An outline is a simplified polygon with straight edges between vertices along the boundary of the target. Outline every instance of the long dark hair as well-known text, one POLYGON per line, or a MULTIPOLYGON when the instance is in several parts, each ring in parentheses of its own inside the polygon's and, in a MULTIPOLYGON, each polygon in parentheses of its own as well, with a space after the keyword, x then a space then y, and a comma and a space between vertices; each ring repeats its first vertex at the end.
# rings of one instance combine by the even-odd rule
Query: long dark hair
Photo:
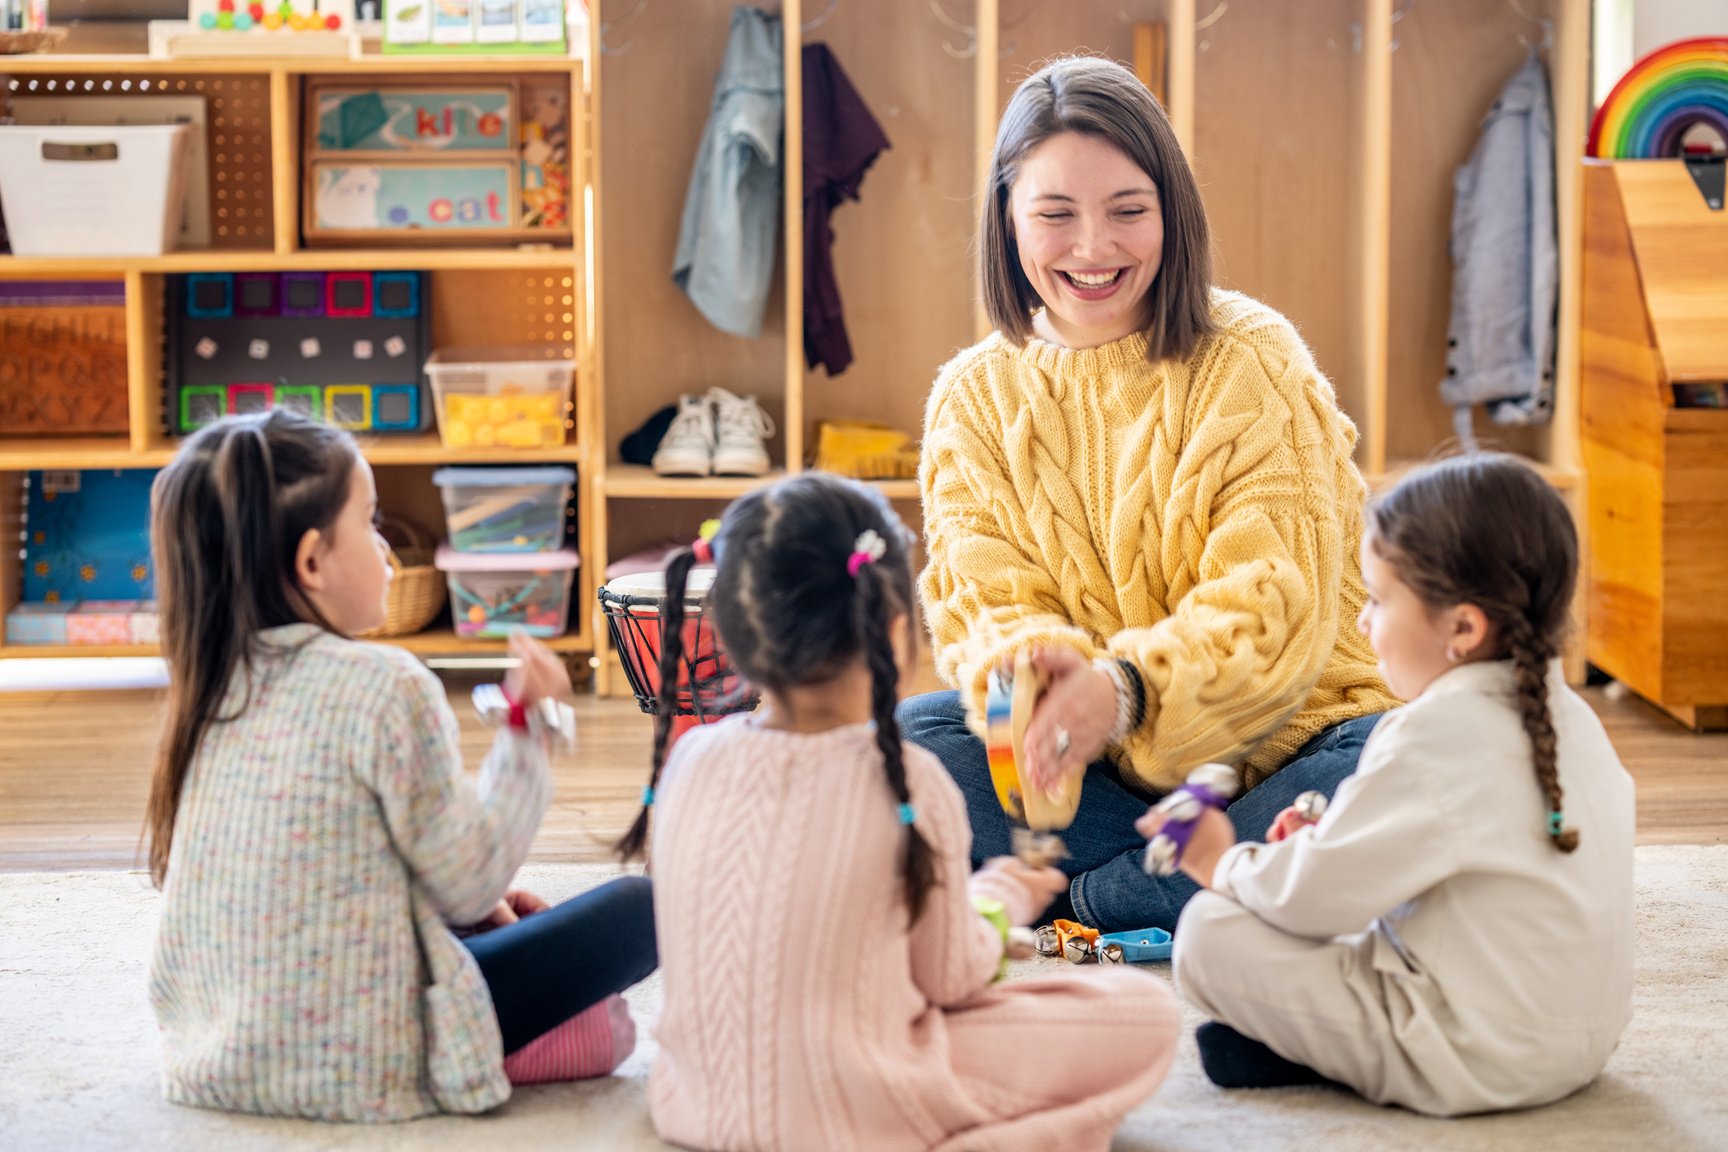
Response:
MULTIPOLYGON (((889 626, 894 617, 913 611, 909 532, 880 493, 860 483, 813 471, 742 496, 727 509, 712 545, 717 570, 706 608, 732 668, 754 686, 773 691, 824 681, 862 656, 870 669, 875 736, 890 789, 901 805, 909 802, 900 731, 895 716, 899 677, 889 626), (857 540, 869 530, 884 543, 881 557, 848 571, 857 540)), ((660 681, 650 789, 657 785, 664 765, 683 654, 684 595, 695 552, 686 547, 673 555, 666 570, 666 596, 661 615, 660 681)), ((935 877, 933 852, 915 825, 908 825, 903 870, 912 919, 917 919, 935 877)), ((624 860, 640 855, 646 839, 649 809, 646 805, 617 846, 624 860)))
MULTIPOLYGON (((1484 453, 1454 457, 1419 469, 1369 504, 1370 545, 1427 606, 1436 609, 1467 603, 1477 605, 1499 631, 1502 650, 1513 662, 1520 718, 1531 742, 1535 774, 1551 813, 1563 812, 1557 765, 1557 739, 1549 708, 1546 666, 1559 652, 1568 631, 1578 563, 1578 541, 1573 521, 1559 495, 1532 469, 1508 454, 1484 453)), ((1553 818, 1548 829, 1558 850, 1574 851, 1580 835, 1553 818)))
POLYGON ((145 821, 151 878, 159 887, 165 880, 178 806, 188 771, 209 726, 235 719, 246 706, 249 690, 231 714, 221 715, 221 705, 238 670, 251 676, 255 636, 263 629, 307 620, 332 628, 299 588, 294 571, 296 548, 307 531, 328 533, 349 496, 357 449, 346 432, 277 410, 265 414, 225 418, 193 434, 153 483, 151 537, 160 609, 160 640, 170 677, 167 716, 152 779, 145 821))
POLYGON ((1116 147, 1145 172, 1158 189, 1164 235, 1160 264, 1150 292, 1149 358, 1154 361, 1189 358, 1203 338, 1217 331, 1211 315, 1212 272, 1209 227, 1197 183, 1163 107, 1131 71, 1116 62, 1096 57, 1066 57, 1050 63, 1020 85, 1003 112, 994 145, 980 221, 978 246, 981 290, 991 324, 1018 345, 1032 335, 1031 313, 1043 303, 1022 269, 1011 213, 1011 192, 1026 154, 1053 136, 1069 132, 1100 139, 1116 147))

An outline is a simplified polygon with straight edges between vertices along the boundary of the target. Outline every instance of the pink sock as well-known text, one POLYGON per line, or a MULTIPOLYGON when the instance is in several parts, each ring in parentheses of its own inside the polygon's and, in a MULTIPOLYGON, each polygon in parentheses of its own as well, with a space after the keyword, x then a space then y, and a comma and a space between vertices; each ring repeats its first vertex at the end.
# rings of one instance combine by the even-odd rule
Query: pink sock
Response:
POLYGON ((582 1079, 607 1075, 617 1068, 633 1051, 637 1033, 626 1003, 620 995, 612 995, 545 1033, 505 1058, 503 1068, 510 1082, 517 1085, 582 1079))

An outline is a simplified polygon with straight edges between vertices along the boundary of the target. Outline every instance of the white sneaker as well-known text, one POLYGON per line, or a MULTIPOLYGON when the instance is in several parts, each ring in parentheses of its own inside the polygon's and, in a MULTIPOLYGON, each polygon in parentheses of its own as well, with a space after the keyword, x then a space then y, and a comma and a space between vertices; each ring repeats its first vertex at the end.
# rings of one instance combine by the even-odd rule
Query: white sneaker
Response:
POLYGON ((775 433, 775 425, 752 396, 738 396, 718 387, 711 387, 706 396, 714 404, 716 439, 713 455, 713 472, 718 475, 762 476, 769 471, 770 461, 764 441, 775 433))
POLYGON ((711 475, 716 434, 713 407, 708 397, 686 394, 680 397, 677 413, 652 458, 652 469, 663 476, 706 476, 711 475))

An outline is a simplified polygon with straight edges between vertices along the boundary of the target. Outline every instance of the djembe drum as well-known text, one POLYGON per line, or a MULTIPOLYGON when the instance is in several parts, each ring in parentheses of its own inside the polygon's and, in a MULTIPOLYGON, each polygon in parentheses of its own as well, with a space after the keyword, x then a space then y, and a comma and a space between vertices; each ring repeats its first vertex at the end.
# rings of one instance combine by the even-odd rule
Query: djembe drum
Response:
MULTIPOLYGON (((683 655, 678 663, 672 740, 696 724, 711 722, 725 715, 753 710, 758 700, 728 663, 705 612, 704 597, 714 581, 713 568, 695 568, 689 573, 685 595, 685 616, 682 628, 683 655)), ((661 683, 662 617, 666 596, 663 572, 647 572, 620 577, 601 587, 598 593, 610 635, 640 709, 647 714, 656 714, 661 683)))

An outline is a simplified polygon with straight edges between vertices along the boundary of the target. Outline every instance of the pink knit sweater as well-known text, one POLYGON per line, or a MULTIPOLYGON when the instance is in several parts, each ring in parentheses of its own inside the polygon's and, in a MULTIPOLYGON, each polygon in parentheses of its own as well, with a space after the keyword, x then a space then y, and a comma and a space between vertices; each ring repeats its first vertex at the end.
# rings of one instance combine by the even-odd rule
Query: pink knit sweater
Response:
POLYGON ((905 836, 868 724, 804 735, 765 729, 741 715, 685 735, 674 749, 656 805, 651 856, 665 1000, 649 1094, 653 1120, 662 1137, 681 1145, 713 1150, 846 1149, 1104 1149, 1123 1116, 1161 1083, 1175 1050, 1179 1011, 1165 983, 1135 969, 1093 969, 991 986, 1002 946, 995 930, 972 910, 968 897, 969 831, 962 797, 936 759, 908 744, 907 775, 920 829, 939 855, 939 880, 918 923, 909 929, 899 866, 905 836))

